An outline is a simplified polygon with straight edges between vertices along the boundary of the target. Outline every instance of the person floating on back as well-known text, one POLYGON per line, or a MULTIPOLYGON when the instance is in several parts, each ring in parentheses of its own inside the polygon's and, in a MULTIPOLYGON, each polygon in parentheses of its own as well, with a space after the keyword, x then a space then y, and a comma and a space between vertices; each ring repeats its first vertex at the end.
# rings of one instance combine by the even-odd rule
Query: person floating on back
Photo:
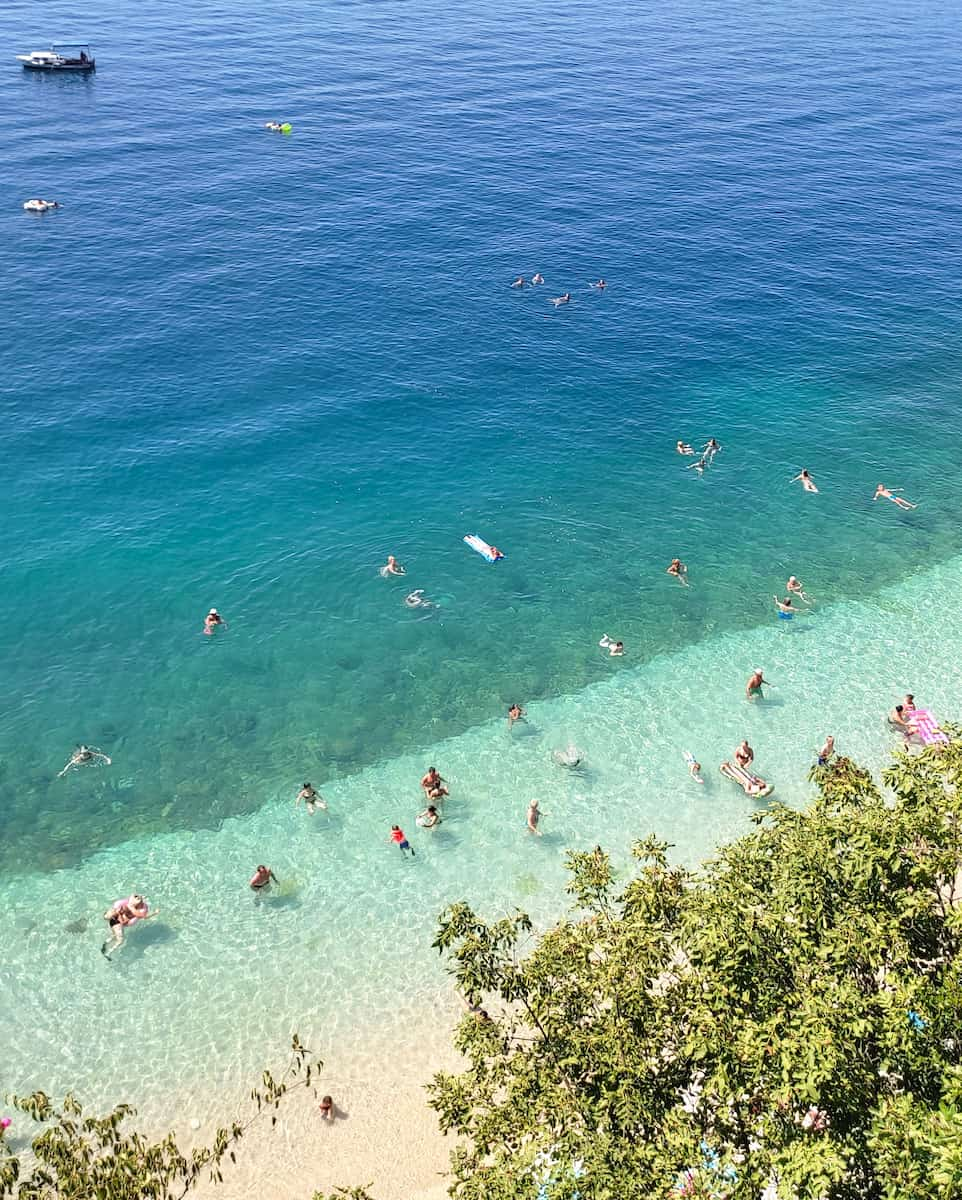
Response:
POLYGON ((881 497, 889 499, 897 506, 904 510, 910 510, 915 509, 917 505, 909 502, 905 499, 895 494, 903 490, 902 488, 888 489, 881 483, 877 485, 873 500, 874 501, 881 497))

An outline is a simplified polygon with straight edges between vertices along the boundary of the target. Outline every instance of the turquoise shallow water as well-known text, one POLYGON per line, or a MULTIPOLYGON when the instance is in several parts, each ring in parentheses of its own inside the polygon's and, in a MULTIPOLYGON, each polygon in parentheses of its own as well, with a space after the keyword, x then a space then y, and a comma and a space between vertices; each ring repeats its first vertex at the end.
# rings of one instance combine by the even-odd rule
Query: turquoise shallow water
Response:
POLYGON ((539 9, 284 4, 230 18, 218 5, 90 7, 81 29, 71 8, 13 3, 3 19, 11 54, 60 34, 94 40, 101 69, 87 81, 0 72, 5 170, 0 178, 0 402, 4 434, 0 647, 7 681, 0 716, 0 864, 13 915, 4 930, 5 1048, 15 1082, 84 1086, 105 1097, 136 1082, 129 1059, 103 1050, 119 995, 133 988, 156 1016, 136 1065, 148 1105, 193 1078, 204 1047, 224 1044, 237 1079, 294 1023, 345 1051, 441 986, 426 943, 438 907, 456 894, 551 913, 565 845, 601 841, 623 855, 630 839, 655 827, 693 858, 744 827, 745 806, 713 773, 742 733, 741 686, 756 657, 783 684, 750 726, 782 797, 802 801, 809 752, 832 724, 844 747, 877 760, 886 743, 876 714, 909 687, 948 716, 959 710, 950 674, 958 545, 959 327, 958 25, 950 7, 772 10, 713 5, 616 15, 592 4, 539 9), (419 774, 432 758, 457 785, 449 821, 409 865, 382 843, 391 818, 413 823, 419 774), (131 887, 144 888, 165 912, 109 971, 96 953, 99 912, 131 887), (263 858, 297 887, 284 906, 254 910, 242 884, 263 858), (819 602, 788 629, 773 625, 770 595, 793 571, 819 602), (672 449, 678 436, 700 443, 714 434, 724 449, 702 479, 672 449), (114 765, 55 778, 77 739, 104 747, 114 765), (590 753, 585 779, 561 777, 549 750, 571 736, 590 753), (324 786, 332 811, 311 821, 289 807, 303 778, 324 786), (714 766, 703 796, 678 781, 685 744, 714 766), (519 829, 530 794, 543 795, 547 836, 536 844, 519 829), (491 568, 460 542, 475 529, 509 554, 491 568), (921 503, 911 515, 870 499, 880 479, 921 503), (501 713, 516 698, 530 707, 533 729, 507 738, 501 713), (37 193, 62 199, 63 211, 35 219, 20 204, 37 193), (625 639, 629 654, 614 663, 596 649, 604 631, 625 639), (213 640, 199 630, 212 603, 231 624, 213 640), (674 553, 690 565, 687 591, 663 574, 674 553), (388 551, 408 566, 403 582, 376 574, 388 551), (429 614, 402 605, 413 586, 440 602, 429 614), (541 269, 546 287, 513 292, 510 279, 541 269), (818 497, 787 482, 804 465, 816 475, 818 497), (288 139, 260 128, 274 116, 294 122, 288 139), (575 300, 557 313, 547 301, 570 287, 575 300))

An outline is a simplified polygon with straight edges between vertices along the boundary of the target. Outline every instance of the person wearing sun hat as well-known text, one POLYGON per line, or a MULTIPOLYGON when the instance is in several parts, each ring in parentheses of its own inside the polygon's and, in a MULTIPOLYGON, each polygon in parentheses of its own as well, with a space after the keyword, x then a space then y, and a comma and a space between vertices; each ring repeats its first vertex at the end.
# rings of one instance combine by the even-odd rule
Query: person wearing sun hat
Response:
POLYGON ((764 694, 762 690, 763 686, 774 686, 764 679, 762 668, 754 668, 753 673, 746 685, 746 693, 749 700, 758 697, 764 698, 764 694))
POLYGON ((204 621, 204 633, 207 635, 212 635, 214 631, 219 625, 226 629, 228 626, 226 621, 221 617, 216 608, 211 608, 204 621))

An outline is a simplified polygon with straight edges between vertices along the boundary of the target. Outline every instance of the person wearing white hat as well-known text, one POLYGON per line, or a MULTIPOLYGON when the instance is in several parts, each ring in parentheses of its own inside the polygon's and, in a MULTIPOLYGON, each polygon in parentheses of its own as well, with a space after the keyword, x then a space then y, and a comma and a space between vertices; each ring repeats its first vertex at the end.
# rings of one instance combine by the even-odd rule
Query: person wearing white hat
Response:
POLYGON ((226 629, 228 627, 227 622, 223 619, 215 608, 211 608, 204 621, 204 633, 207 635, 212 635, 214 631, 218 626, 222 626, 226 629))
POLYGON ((749 700, 757 697, 764 698, 764 694, 762 690, 763 686, 774 686, 764 679, 762 668, 754 668, 753 673, 747 683, 746 688, 746 694, 749 700))

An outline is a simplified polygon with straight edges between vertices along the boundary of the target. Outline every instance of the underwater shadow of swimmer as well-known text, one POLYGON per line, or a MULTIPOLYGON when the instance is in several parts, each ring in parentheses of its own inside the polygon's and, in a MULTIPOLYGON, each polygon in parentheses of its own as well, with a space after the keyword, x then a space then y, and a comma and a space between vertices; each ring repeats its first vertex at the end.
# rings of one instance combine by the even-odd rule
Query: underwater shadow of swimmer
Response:
POLYGON ((522 720, 518 720, 509 730, 509 733, 512 738, 525 740, 540 739, 544 737, 544 730, 540 727, 522 720))
POLYGON ((109 959, 112 963, 139 961, 151 947, 161 946, 176 941, 180 935, 173 927, 154 921, 138 929, 128 930, 121 947, 108 948, 109 959))
POLYGON ((303 906, 303 901, 298 897, 299 890, 286 893, 282 892, 274 892, 255 898, 255 904, 259 907, 273 910, 290 909, 296 909, 303 906))

